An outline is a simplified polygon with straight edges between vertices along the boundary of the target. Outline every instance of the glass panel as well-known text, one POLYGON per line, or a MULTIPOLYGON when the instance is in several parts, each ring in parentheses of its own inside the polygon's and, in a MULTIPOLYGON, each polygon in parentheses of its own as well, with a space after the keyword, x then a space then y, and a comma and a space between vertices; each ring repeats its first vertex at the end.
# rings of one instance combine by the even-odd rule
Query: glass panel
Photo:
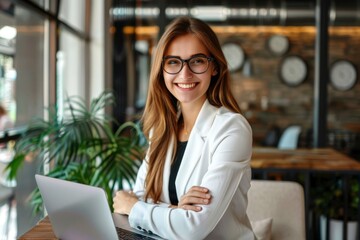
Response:
POLYGON ((85 98, 86 91, 85 74, 85 42, 66 30, 67 29, 62 28, 60 37, 59 46, 59 51, 57 54, 57 97, 58 97, 57 101, 59 108, 59 113, 62 113, 61 108, 63 100, 70 96, 76 95, 85 98))
POLYGON ((61 0, 29 0, 41 8, 48 11, 53 14, 56 14, 56 10, 57 2, 61 0))
MULTIPOLYGON (((44 57, 46 49, 44 41, 45 25, 47 20, 42 16, 25 8, 21 5, 16 5, 15 10, 15 15, 17 32, 14 59, 14 67, 16 71, 15 88, 13 93, 16 106, 16 126, 25 126, 34 118, 44 117, 44 81, 50 81, 44 78, 44 57)), ((32 207, 29 204, 29 197, 32 191, 37 187, 33 177, 39 168, 36 161, 28 160, 22 167, 21 171, 19 171, 16 183, 17 185, 15 192, 16 196, 17 228, 17 235, 21 235, 37 223, 40 219, 40 215, 34 216, 32 207)))
POLYGON ((71 0, 62 0, 61 3, 59 15, 59 19, 60 19, 76 29, 80 31, 84 32, 85 26, 85 18, 86 0, 79 0, 75 1, 71 0))
POLYGON ((4 55, 0 53, 0 105, 2 109, 0 111, 0 131, 6 130, 8 128, 12 128, 16 118, 16 113, 15 94, 15 87, 16 73, 13 62, 13 57, 11 56, 4 55))
POLYGON ((49 0, 30 0, 28 1, 32 2, 42 8, 45 8, 45 3, 49 0))
POLYGON ((0 5, 1 10, 0 13, 0 107, 1 105, 0 114, 0 131, 3 131, 13 127, 16 117, 15 89, 16 72, 14 68, 14 61, 16 32, 15 19, 13 15, 14 13, 14 6, 9 2, 4 4, 0 5))
POLYGON ((16 108, 16 125, 26 125, 34 116, 42 117, 44 108, 43 98, 44 94, 44 75, 43 71, 44 65, 44 27, 45 19, 37 14, 19 6, 17 6, 15 10, 15 14, 17 30, 16 41, 16 53, 14 59, 14 64, 16 71, 16 80, 14 93, 16 108))

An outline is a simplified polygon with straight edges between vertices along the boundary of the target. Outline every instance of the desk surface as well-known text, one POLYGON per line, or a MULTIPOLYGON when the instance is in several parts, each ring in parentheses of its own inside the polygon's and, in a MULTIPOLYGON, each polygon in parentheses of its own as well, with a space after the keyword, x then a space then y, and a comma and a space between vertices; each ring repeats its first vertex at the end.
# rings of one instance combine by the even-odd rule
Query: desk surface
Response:
POLYGON ((255 169, 263 169, 270 168, 287 169, 310 170, 335 171, 360 171, 360 162, 357 161, 333 149, 329 148, 296 149, 292 150, 280 150, 276 148, 258 147, 254 147, 251 162, 251 167, 255 169))
POLYGON ((48 217, 46 217, 42 220, 36 225, 26 233, 19 238, 21 240, 29 240, 33 239, 40 240, 46 240, 57 239, 53 232, 52 227, 50 221, 48 217))
MULTIPOLYGON (((257 169, 286 169, 309 170, 338 171, 360 171, 360 163, 353 159, 333 149, 328 148, 318 149, 307 149, 285 150, 281 150, 274 148, 270 148, 254 147, 251 163, 252 168, 257 169)), ((22 240, 27 239, 29 240, 34 239, 38 240, 43 239, 57 239, 54 234, 51 225, 50 220, 46 217, 30 230, 18 239, 22 240)))

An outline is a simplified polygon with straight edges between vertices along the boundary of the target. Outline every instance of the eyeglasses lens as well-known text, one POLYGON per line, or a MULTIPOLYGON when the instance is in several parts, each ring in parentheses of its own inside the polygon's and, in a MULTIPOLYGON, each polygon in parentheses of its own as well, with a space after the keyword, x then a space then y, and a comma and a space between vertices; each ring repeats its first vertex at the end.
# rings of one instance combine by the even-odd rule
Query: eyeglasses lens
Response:
POLYGON ((209 59, 206 57, 194 57, 187 60, 182 60, 178 58, 168 58, 164 59, 163 65, 163 69, 168 73, 171 74, 175 74, 179 73, 182 69, 183 68, 183 64, 186 62, 191 71, 197 74, 205 73, 204 72, 208 70, 209 63, 209 59))

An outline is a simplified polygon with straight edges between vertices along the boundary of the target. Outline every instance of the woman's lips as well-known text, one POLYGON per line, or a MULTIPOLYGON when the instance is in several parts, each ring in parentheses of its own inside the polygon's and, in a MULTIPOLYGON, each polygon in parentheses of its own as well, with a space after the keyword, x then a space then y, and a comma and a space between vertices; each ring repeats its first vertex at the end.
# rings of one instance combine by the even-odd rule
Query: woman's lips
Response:
POLYGON ((181 88, 185 89, 189 89, 195 87, 196 83, 185 83, 187 84, 183 83, 178 83, 177 85, 181 88))

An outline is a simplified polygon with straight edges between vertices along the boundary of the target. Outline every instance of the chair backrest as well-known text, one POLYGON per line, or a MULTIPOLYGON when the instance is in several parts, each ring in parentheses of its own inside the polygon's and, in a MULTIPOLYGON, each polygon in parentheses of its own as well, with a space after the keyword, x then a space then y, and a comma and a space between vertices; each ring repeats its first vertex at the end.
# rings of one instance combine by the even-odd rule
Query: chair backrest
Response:
POLYGON ((306 240, 305 221, 305 209, 304 192, 303 188, 299 183, 287 181, 261 180, 251 180, 251 186, 248 193, 248 206, 247 213, 251 221, 257 221, 272 217, 271 240, 306 240))
POLYGON ((279 149, 296 149, 298 145, 298 142, 301 131, 301 127, 296 125, 294 125, 286 128, 282 134, 279 141, 278 146, 279 149))
POLYGON ((273 126, 271 126, 267 132, 264 139, 263 138, 262 145, 264 146, 277 147, 280 139, 281 133, 281 128, 275 125, 273 126))

